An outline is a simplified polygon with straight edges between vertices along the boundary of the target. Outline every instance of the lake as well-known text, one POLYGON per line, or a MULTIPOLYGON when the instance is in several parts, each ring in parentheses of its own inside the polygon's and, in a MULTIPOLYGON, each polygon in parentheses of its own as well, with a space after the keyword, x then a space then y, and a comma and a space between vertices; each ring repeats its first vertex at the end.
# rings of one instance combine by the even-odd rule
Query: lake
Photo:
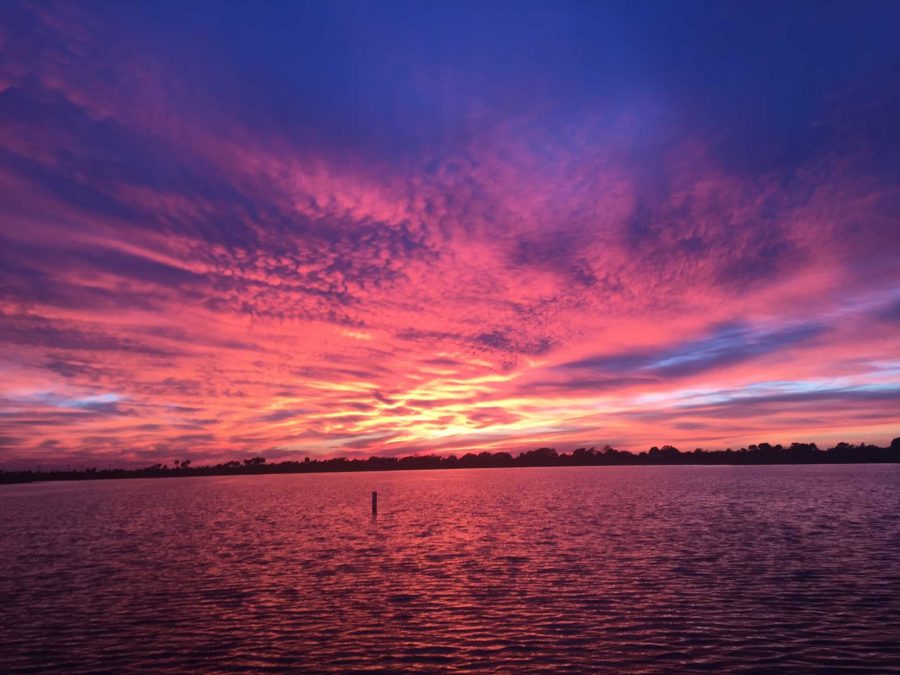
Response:
POLYGON ((900 671, 900 465, 746 467, 584 467, 150 479, 0 486, 0 670, 343 670, 347 669, 553 671, 800 670, 900 671), (380 492, 377 518, 370 511, 370 491, 380 492))

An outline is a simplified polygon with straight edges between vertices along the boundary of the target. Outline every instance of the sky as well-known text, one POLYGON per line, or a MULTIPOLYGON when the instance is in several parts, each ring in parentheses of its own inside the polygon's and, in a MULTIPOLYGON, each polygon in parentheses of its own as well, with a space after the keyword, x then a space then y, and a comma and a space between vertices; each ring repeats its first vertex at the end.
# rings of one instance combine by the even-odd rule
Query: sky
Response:
POLYGON ((142 465, 190 458, 195 464, 263 454, 271 461, 292 458, 613 446, 635 452, 668 442, 686 450, 793 441, 887 443, 900 432, 900 5, 894 2, 436 2, 43 2, 2 4, 0 20, 0 466, 142 465))

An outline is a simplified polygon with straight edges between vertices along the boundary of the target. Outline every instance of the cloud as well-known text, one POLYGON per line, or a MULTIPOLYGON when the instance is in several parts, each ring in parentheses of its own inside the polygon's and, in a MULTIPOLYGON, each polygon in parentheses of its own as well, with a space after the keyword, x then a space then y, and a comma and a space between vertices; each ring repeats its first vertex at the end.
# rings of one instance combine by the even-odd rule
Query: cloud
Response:
POLYGON ((59 457, 141 463, 183 457, 226 459, 276 448, 283 455, 520 448, 536 443, 615 442, 634 448, 649 440, 733 443, 776 424, 816 440, 817 430, 797 420, 817 420, 826 436, 840 427, 876 441, 888 435, 889 400, 865 388, 895 386, 897 342, 898 187, 893 119, 898 100, 888 72, 869 65, 894 62, 897 47, 873 7, 840 18, 840 37, 823 38, 797 7, 784 10, 793 38, 742 10, 663 9, 650 18, 622 7, 524 5, 514 18, 490 7, 477 15, 449 5, 421 6, 409 18, 311 7, 216 8, 224 33, 161 4, 122 13, 66 4, 5 6, 0 32, 8 56, 0 67, 0 392, 3 402, 1 463, 59 457), (817 393, 772 392, 742 399, 731 392, 774 381, 817 382, 824 376, 849 378, 817 393), (716 391, 730 403, 689 409, 690 391, 716 391), (686 26, 715 27, 722 40, 685 39, 686 26), (796 50, 818 57, 815 79, 796 50), (766 35, 766 53, 740 48, 766 35), (744 63, 741 79, 723 64, 744 63))
POLYGON ((0 340, 6 343, 13 344, 47 347, 56 350, 72 350, 92 352, 131 352, 153 357, 172 357, 176 352, 139 342, 130 338, 108 334, 95 329, 83 330, 76 324, 52 322, 42 317, 27 315, 15 315, 3 314, 0 329, 0 340))
POLYGON ((673 378, 695 375, 708 370, 718 369, 792 347, 820 336, 828 330, 825 325, 815 322, 775 329, 763 329, 753 328, 741 322, 715 326, 710 334, 704 337, 654 349, 632 351, 609 355, 600 355, 561 364, 559 370, 591 371, 599 374, 624 375, 645 373, 650 376, 673 378))
POLYGON ((879 309, 876 314, 876 318, 889 322, 896 323, 900 322, 900 298, 879 309))

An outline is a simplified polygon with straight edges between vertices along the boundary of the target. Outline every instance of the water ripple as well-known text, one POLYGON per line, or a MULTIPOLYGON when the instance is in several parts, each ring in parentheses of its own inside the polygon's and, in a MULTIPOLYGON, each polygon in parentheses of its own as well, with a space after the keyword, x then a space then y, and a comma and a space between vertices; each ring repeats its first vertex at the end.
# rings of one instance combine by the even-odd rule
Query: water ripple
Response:
POLYGON ((807 466, 803 467, 627 467, 197 478, 8 486, 0 490, 0 620, 0 671, 155 671, 163 672, 249 670, 555 671, 805 671, 900 672, 900 466, 807 466), (378 518, 369 516, 367 497, 372 489, 380 491, 378 518))

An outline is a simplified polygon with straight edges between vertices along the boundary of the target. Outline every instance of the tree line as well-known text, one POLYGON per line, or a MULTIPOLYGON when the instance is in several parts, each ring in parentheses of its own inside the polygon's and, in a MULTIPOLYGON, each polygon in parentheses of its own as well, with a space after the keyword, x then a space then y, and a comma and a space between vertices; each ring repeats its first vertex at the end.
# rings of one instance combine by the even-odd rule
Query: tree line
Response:
POLYGON ((523 467, 661 465, 746 465, 803 464, 900 463, 900 438, 896 438, 886 447, 861 443, 857 445, 842 442, 829 449, 819 449, 815 443, 793 443, 788 446, 760 443, 738 449, 682 451, 671 445, 655 446, 644 452, 636 453, 618 450, 608 445, 601 449, 585 447, 562 453, 553 448, 543 447, 513 455, 507 452, 485 452, 457 455, 413 455, 402 457, 337 458, 292 460, 270 463, 262 455, 213 465, 193 465, 189 459, 175 460, 171 468, 166 463, 135 469, 68 469, 0 471, 0 483, 19 483, 39 481, 261 474, 484 468, 523 467))

